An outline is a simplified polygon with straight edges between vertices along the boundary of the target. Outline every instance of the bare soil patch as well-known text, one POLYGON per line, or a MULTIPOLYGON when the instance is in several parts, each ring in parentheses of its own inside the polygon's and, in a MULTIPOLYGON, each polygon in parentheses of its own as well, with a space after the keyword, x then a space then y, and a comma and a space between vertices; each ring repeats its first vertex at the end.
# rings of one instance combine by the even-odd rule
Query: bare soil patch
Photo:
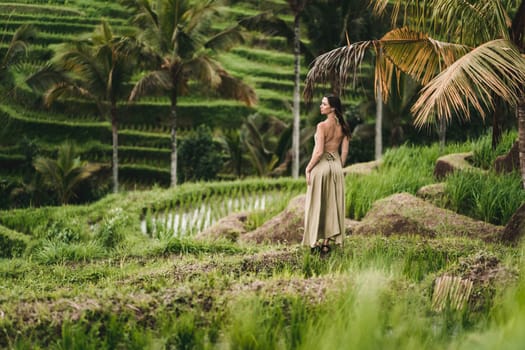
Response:
POLYGON ((388 236, 394 234, 418 234, 433 237, 450 235, 455 236, 466 236, 479 239, 488 242, 495 242, 500 240, 503 231, 503 227, 476 220, 456 213, 450 210, 439 208, 419 198, 408 193, 399 193, 380 200, 376 201, 368 213, 353 230, 353 234, 382 234, 388 236))

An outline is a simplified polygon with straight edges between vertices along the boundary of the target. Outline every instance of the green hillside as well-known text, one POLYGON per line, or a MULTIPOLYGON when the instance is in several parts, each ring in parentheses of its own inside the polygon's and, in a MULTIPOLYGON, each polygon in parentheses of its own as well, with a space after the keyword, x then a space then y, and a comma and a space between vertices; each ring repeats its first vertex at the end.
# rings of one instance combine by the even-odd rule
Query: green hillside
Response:
MULTIPOLYGON (((108 20, 115 33, 130 33, 129 13, 124 7, 113 1, 36 1, 0 2, 0 34, 2 38, 0 52, 5 52, 15 30, 23 24, 30 23, 37 29, 37 34, 29 49, 27 56, 14 70, 16 87, 9 90, 2 100, 0 108, 0 120, 4 126, 0 148, 0 176, 11 178, 22 177, 31 166, 26 161, 28 142, 32 145, 34 153, 50 156, 54 154, 57 144, 67 139, 76 141, 79 145, 81 158, 88 161, 105 163, 108 167, 111 162, 111 127, 109 121, 100 119, 95 104, 79 100, 58 101, 48 108, 42 106, 41 97, 24 83, 25 78, 36 71, 53 57, 53 45, 69 41, 92 32, 102 19, 108 20)), ((185 132, 202 124, 211 128, 238 129, 249 115, 258 114, 260 118, 275 117, 290 124, 293 87, 293 55, 288 52, 284 38, 270 37, 254 32, 245 32, 243 43, 220 57, 221 64, 234 76, 242 79, 256 90, 259 104, 250 108, 239 102, 218 98, 209 93, 197 92, 180 98, 178 104, 178 120, 179 136, 184 138, 185 132)), ((120 104, 119 111, 121 118, 119 127, 120 179, 125 188, 134 188, 138 185, 169 184, 170 149, 168 120, 169 112, 169 101, 167 97, 144 97, 131 104, 120 104)), ((229 7, 223 23, 215 23, 213 27, 224 28, 241 18, 258 13, 258 6, 256 1, 237 3, 229 7)), ((285 9, 286 3, 276 0, 272 6, 285 9)), ((307 69, 303 61, 302 71, 303 77, 307 69)))

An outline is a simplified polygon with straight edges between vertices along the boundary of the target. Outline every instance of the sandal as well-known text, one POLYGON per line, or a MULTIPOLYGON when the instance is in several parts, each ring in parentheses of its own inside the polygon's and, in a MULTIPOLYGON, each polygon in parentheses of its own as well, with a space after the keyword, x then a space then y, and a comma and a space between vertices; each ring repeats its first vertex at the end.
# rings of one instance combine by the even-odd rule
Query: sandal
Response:
POLYGON ((327 244, 324 244, 322 245, 320 250, 322 255, 326 255, 331 251, 331 247, 327 244))
POLYGON ((311 248, 311 253, 313 254, 317 254, 321 253, 321 246, 317 245, 316 245, 312 247, 311 248))

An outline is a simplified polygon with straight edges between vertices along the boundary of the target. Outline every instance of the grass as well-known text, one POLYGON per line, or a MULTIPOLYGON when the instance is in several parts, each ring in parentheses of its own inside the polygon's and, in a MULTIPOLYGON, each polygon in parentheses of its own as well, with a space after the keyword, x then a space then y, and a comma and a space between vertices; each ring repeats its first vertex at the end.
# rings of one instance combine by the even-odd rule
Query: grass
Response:
POLYGON ((483 169, 490 169, 493 165, 495 158, 508 152, 517 138, 517 130, 511 130, 503 133, 502 138, 496 149, 492 149, 492 136, 490 132, 484 135, 477 140, 473 141, 472 152, 473 150, 473 163, 474 165, 483 169))
MULTIPOLYGON (((426 241, 416 238, 348 237, 344 250, 324 261, 310 255, 306 250, 265 248, 260 246, 259 252, 239 249, 232 245, 186 242, 186 249, 179 249, 181 242, 174 241, 168 245, 169 250, 148 256, 147 242, 144 254, 133 257, 122 252, 100 260, 55 263, 51 265, 17 259, 0 262, 0 273, 5 282, 0 308, 8 317, 0 320, 0 326, 7 334, 7 346, 13 348, 114 348, 143 348, 168 347, 206 349, 222 348, 233 349, 259 348, 306 349, 317 347, 328 349, 396 348, 442 348, 489 327, 483 322, 470 325, 468 316, 453 310, 441 313, 431 312, 431 291, 433 276, 454 266, 462 256, 468 256, 480 249, 490 250, 501 259, 512 255, 512 248, 492 247, 468 240, 426 241), (415 273, 406 269, 407 262, 426 261, 439 263, 415 273), (266 259, 275 252, 280 252, 281 259, 266 259), (304 274, 308 268, 316 271, 307 279, 304 274), (446 258, 434 259, 439 249, 446 258), (72 315, 81 316, 73 322, 72 315), (25 306, 21 308, 20 300, 24 300, 25 306)), ((501 296, 510 303, 515 295, 501 296)), ((515 318, 519 315, 508 313, 505 318, 515 318)), ((480 312, 488 317, 490 308, 480 312)))
POLYGON ((438 144, 429 146, 421 147, 404 145, 399 148, 387 151, 383 158, 383 163, 378 171, 366 176, 352 175, 346 177, 346 202, 347 216, 358 220, 364 217, 375 201, 395 193, 406 192, 414 194, 423 186, 437 182, 433 176, 434 163, 440 155, 451 153, 462 152, 468 150, 469 144, 448 144, 445 150, 440 151, 438 144))
POLYGON ((448 200, 447 206, 455 211, 471 217, 498 225, 505 225, 509 220, 512 215, 525 201, 525 195, 522 189, 521 176, 518 172, 514 172, 506 176, 499 175, 494 172, 483 173, 471 171, 454 174, 448 177, 446 184, 446 192, 448 200))
MULTIPOLYGON (((41 28, 35 43, 31 47, 40 49, 31 52, 26 61, 20 64, 15 79, 23 86, 25 77, 49 60, 51 44, 69 40, 73 32, 90 32, 89 28, 99 23, 99 17, 107 17, 115 29, 129 30, 128 15, 120 4, 103 1, 46 1, 45 3, 28 0, 23 3, 13 2, 0 4, 6 14, 0 16, 0 22, 8 24, 9 36, 20 23, 31 22, 41 28)), ((45 141, 55 141, 59 138, 70 135, 79 136, 72 128, 81 132, 83 141, 97 140, 110 144, 110 139, 102 140, 99 135, 107 136, 105 132, 94 132, 102 127, 108 130, 105 122, 99 122, 93 105, 75 102, 58 103, 52 111, 45 110, 37 103, 41 97, 25 88, 17 88, 16 96, 17 107, 6 111, 15 126, 23 131, 28 130, 31 137, 38 138, 43 134, 50 135, 45 141), (45 128, 46 133, 34 133, 41 125, 45 128), (64 130, 53 131, 54 126, 64 130)), ((180 98, 179 125, 183 128, 190 128, 201 122, 216 127, 238 127, 246 116, 257 112, 266 116, 275 116, 289 121, 292 90, 288 89, 277 94, 261 90, 260 105, 250 109, 235 103, 211 96, 204 98, 180 98), (265 95, 271 99, 264 102, 265 95)), ((234 75, 240 73, 250 84, 250 77, 256 78, 268 76, 267 72, 278 72, 277 78, 284 78, 288 81, 292 81, 292 54, 282 51, 284 39, 280 37, 266 39, 262 34, 250 33, 246 35, 247 44, 236 48, 221 59, 226 68, 231 68, 234 75), (251 66, 249 73, 235 69, 242 66, 251 66), (249 44, 254 40, 261 44, 249 44)), ((170 101, 164 99, 149 99, 135 104, 122 112, 120 144, 157 148, 162 151, 170 149, 169 144, 164 141, 169 134, 165 121, 170 101), (131 136, 124 132, 135 132, 131 136)), ((129 165, 123 179, 130 186, 157 183, 167 186, 164 172, 170 169, 166 162, 151 164, 139 156, 134 156, 134 149, 129 149, 130 155, 122 160, 129 165), (142 169, 140 162, 160 168, 155 174, 153 181, 145 181, 140 178, 150 173, 149 169, 142 169), (139 171, 129 163, 138 163, 139 171)), ((214 23, 217 28, 224 27, 228 22, 243 16, 257 14, 259 3, 238 3, 228 9, 230 13, 224 23, 214 23)), ((5 141, 10 144, 17 144, 17 139, 5 141)), ((288 9, 287 5, 281 1, 278 6, 288 9)), ((282 17, 291 23, 292 16, 282 17)), ((91 162, 95 156, 88 153, 91 162)), ((254 84, 257 93, 259 88, 254 84)))
MULTIPOLYGON (((11 349, 151 349, 166 348, 189 349, 422 349, 517 348, 523 344, 525 285, 523 270, 523 246, 511 247, 460 237, 425 238, 413 236, 348 236, 343 247, 324 259, 313 255, 298 245, 249 245, 220 240, 213 242, 195 240, 191 236, 177 237, 142 233, 140 223, 143 218, 159 216, 169 210, 180 210, 210 204, 217 213, 225 201, 262 193, 280 193, 278 200, 265 210, 251 211, 245 224, 252 230, 283 209, 292 196, 305 192, 304 180, 283 178, 184 184, 174 189, 155 188, 109 195, 90 205, 36 208, 0 212, 0 222, 10 236, 24 237, 23 251, 0 261, 0 347, 11 349), (472 297, 463 309, 455 309, 449 305, 442 311, 433 310, 433 292, 436 279, 446 274, 473 279, 472 297)), ((432 174, 435 161, 442 154, 472 150, 472 143, 449 146, 442 153, 437 145, 426 147, 405 146, 386 152, 380 169, 368 176, 349 176, 346 183, 348 216, 357 219, 364 216, 376 200, 398 192, 414 193, 422 186, 436 182, 432 174)), ((495 216, 505 221, 501 207, 521 201, 514 176, 473 175, 464 173, 450 177, 446 198, 456 198, 456 208, 470 214, 476 209, 484 220, 495 216)), ((232 65, 254 68, 248 73, 260 76, 253 81, 262 82, 265 76, 273 76, 267 83, 276 85, 292 71, 274 66, 288 55, 265 55, 259 51, 244 51, 226 57, 232 65), (253 63, 254 57, 268 62, 253 63)), ((168 136, 150 132, 124 131, 121 135, 145 154, 168 136)), ((76 8, 91 11, 103 2, 70 1, 76 8)), ((494 156, 480 140, 481 157, 487 165, 494 156)), ((287 116, 290 112, 263 107, 263 113, 287 116)), ((276 99, 275 94, 265 92, 263 96, 276 99)), ((194 99, 187 104, 199 104, 194 99)))

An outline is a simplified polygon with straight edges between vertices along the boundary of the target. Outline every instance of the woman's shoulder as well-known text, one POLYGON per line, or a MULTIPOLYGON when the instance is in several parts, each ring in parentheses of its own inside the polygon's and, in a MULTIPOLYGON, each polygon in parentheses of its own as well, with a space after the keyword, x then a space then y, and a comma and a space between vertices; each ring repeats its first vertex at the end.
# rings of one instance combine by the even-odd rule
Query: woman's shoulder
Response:
POLYGON ((320 122, 319 122, 316 127, 318 130, 321 129, 325 129, 327 126, 327 121, 325 120, 320 122))

